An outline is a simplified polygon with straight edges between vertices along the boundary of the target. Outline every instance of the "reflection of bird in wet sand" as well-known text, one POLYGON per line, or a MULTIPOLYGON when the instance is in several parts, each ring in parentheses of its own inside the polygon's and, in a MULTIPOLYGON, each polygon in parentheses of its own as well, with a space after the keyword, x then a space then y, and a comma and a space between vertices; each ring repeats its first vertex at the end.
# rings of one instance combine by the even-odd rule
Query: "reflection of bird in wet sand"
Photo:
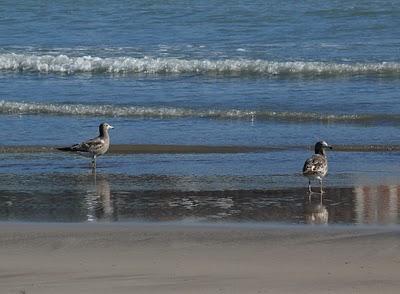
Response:
POLYGON ((114 210, 112 201, 111 196, 110 186, 108 180, 104 177, 102 177, 97 179, 96 184, 96 193, 98 196, 100 201, 99 204, 101 206, 102 214, 102 218, 111 218, 114 210))
POLYGON ((86 196, 87 212, 87 220, 90 221, 112 219, 114 210, 111 193, 110 186, 107 178, 103 176, 95 174, 97 173, 93 171, 94 186, 95 190, 94 192, 91 188, 88 192, 86 196))
POLYGON ((304 210, 305 215, 305 219, 306 223, 311 224, 327 224, 329 215, 328 211, 326 207, 322 202, 322 197, 321 197, 319 202, 317 203, 312 203, 311 198, 305 206, 305 212, 304 210))
POLYGON ((311 157, 305 161, 303 168, 303 175, 309 178, 309 183, 308 188, 310 193, 312 193, 311 186, 311 179, 315 179, 319 180, 320 184, 320 193, 323 193, 322 182, 323 176, 324 178, 328 171, 328 163, 327 158, 325 154, 325 149, 327 148, 332 149, 332 147, 328 145, 325 141, 320 141, 315 144, 315 154, 311 157))
POLYGON ((99 136, 81 143, 66 147, 57 148, 58 150, 77 153, 77 154, 93 158, 92 159, 92 167, 96 169, 96 158, 101 155, 105 154, 108 151, 110 143, 110 138, 108 132, 109 129, 113 129, 113 127, 107 123, 102 123, 99 127, 99 136))

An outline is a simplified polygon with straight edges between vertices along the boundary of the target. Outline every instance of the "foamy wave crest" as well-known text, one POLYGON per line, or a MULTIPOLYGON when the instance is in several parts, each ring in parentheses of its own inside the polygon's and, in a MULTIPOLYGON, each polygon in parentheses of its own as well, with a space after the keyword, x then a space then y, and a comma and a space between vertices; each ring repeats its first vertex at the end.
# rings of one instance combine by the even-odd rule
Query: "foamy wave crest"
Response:
POLYGON ((400 124, 400 115, 380 115, 336 114, 325 114, 305 112, 286 112, 264 111, 257 111, 233 109, 229 110, 208 109, 204 110, 183 108, 163 107, 120 106, 104 105, 62 104, 47 104, 33 103, 15 102, 0 100, 0 114, 29 114, 79 116, 98 116, 123 117, 166 118, 183 118, 187 117, 192 118, 229 119, 247 120, 252 121, 259 120, 264 121, 269 120, 293 122, 302 123, 300 122, 349 123, 369 123, 371 124, 384 122, 394 124, 400 124))
POLYGON ((301 61, 283 62, 260 60, 237 59, 215 60, 186 60, 174 58, 140 58, 122 57, 104 58, 87 56, 81 57, 69 57, 65 55, 51 56, 53 55, 30 55, 9 53, 11 54, 0 54, 0 70, 9 71, 50 73, 70 74, 85 73, 134 74, 136 73, 149 74, 206 74, 229 75, 239 75, 243 74, 252 75, 298 75, 321 76, 350 75, 400 75, 400 63, 394 62, 366 63, 356 63, 352 64, 320 62, 305 62, 301 61))

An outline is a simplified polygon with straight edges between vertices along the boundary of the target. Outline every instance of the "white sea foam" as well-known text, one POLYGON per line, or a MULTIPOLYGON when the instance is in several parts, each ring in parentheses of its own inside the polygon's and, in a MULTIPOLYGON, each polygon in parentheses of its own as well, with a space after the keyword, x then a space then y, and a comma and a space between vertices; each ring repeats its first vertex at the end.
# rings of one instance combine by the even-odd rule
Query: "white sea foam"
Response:
POLYGON ((385 122, 397 124, 400 123, 400 117, 397 115, 381 115, 337 114, 326 114, 306 112, 280 112, 264 110, 246 110, 232 109, 228 110, 212 109, 195 109, 185 108, 163 107, 122 106, 102 105, 66 104, 60 104, 50 103, 48 104, 19 102, 0 100, 0 114, 30 114, 53 115, 78 116, 99 116, 122 117, 140 117, 168 119, 169 118, 182 118, 186 117, 193 118, 226 119, 235 119, 252 121, 257 120, 265 121, 266 120, 302 122, 325 122, 372 123, 385 122))
POLYGON ((364 63, 341 63, 296 61, 284 62, 261 60, 239 59, 207 60, 195 59, 190 60, 173 58, 150 58, 116 57, 104 58, 88 56, 78 57, 70 57, 66 55, 33 55, 8 53, 10 54, 0 54, 0 70, 9 71, 51 73, 71 74, 80 73, 99 73, 122 74, 132 74, 136 73, 147 74, 183 74, 187 73, 191 74, 250 75, 299 75, 322 76, 349 75, 400 75, 400 63, 394 62, 364 63))

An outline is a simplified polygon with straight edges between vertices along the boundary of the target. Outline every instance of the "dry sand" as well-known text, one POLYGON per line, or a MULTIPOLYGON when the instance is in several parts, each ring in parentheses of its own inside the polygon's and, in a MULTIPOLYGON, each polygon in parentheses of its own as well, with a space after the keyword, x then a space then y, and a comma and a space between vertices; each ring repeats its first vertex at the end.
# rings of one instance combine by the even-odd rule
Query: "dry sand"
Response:
POLYGON ((137 224, 18 224, 2 223, 0 227, 0 293, 52 294, 75 293, 400 293, 400 232, 398 228, 317 227, 295 226, 213 226, 137 224))

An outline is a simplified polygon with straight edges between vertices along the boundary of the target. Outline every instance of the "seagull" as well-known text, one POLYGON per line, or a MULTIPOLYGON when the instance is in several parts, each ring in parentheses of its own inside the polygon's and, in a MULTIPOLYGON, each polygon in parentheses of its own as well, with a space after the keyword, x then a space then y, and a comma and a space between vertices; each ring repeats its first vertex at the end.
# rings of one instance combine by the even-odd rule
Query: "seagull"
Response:
POLYGON ((303 175, 309 179, 309 183, 308 188, 310 193, 312 193, 311 186, 311 179, 315 179, 319 180, 320 184, 320 193, 323 194, 322 185, 322 181, 323 177, 327 174, 328 170, 328 163, 327 158, 325 154, 325 149, 327 148, 332 149, 332 146, 328 145, 326 141, 320 141, 315 144, 315 154, 311 157, 305 161, 303 168, 303 175))
POLYGON ((74 152, 80 155, 92 158, 92 168, 96 169, 96 158, 101 155, 105 154, 108 151, 110 143, 110 138, 108 132, 109 129, 113 129, 113 127, 107 123, 103 123, 99 125, 99 136, 81 143, 66 147, 57 148, 58 150, 70 152, 74 152))

